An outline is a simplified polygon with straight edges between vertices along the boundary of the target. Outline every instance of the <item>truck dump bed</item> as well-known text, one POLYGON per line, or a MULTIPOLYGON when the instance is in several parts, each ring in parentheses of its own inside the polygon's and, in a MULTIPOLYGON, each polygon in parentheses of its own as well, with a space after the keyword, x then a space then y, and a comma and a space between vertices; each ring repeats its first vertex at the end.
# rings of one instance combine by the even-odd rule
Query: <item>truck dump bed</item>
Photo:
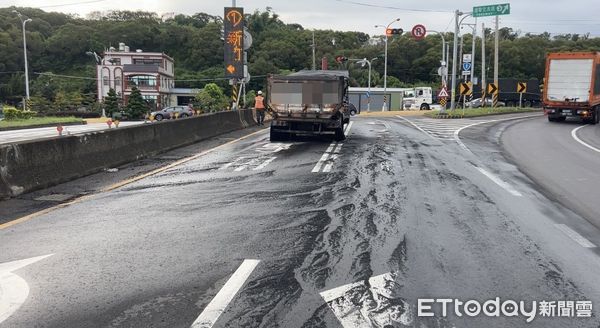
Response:
POLYGON ((271 110, 280 116, 299 117, 320 117, 334 114, 336 111, 341 109, 347 100, 347 87, 348 71, 301 71, 286 76, 276 75, 269 76, 268 91, 268 103, 271 110))
POLYGON ((348 96, 348 71, 326 71, 301 71, 286 76, 278 75, 272 75, 268 76, 267 104, 273 116, 271 124, 271 141, 277 140, 298 135, 332 135, 337 140, 344 140, 343 126, 349 122, 348 96))

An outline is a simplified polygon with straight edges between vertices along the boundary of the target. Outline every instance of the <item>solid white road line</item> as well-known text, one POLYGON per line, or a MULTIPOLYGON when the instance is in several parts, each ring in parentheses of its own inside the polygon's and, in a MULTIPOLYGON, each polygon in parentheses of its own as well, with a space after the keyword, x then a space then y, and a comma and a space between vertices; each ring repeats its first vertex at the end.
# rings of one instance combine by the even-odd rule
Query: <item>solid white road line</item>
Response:
POLYGON ((510 193, 515 196, 522 196, 522 194, 507 183, 498 177, 491 173, 477 166, 473 165, 476 169, 487 177, 495 183, 510 193))
POLYGON ((571 228, 564 224, 555 224, 555 227, 562 231, 564 233, 569 237, 582 246, 582 247, 587 248, 595 248, 596 246, 588 240, 575 231, 571 229, 571 228))
POLYGON ((600 153, 600 149, 596 148, 597 147, 592 146, 585 142, 580 139, 577 135, 577 131, 583 128, 587 125, 583 125, 572 130, 571 133, 572 137, 579 143, 588 148, 596 152, 600 153))
POLYGON ((26 300, 29 294, 29 286, 25 280, 16 274, 11 272, 34 263, 53 255, 53 254, 46 255, 0 264, 0 324, 14 313, 26 300))
POLYGON ((268 158, 262 163, 253 169, 254 170, 260 170, 264 168, 269 164, 277 158, 275 157, 272 157, 268 158))
POLYGON ((261 260, 246 259, 243 262, 213 299, 205 308, 196 320, 192 323, 191 328, 209 328, 213 326, 235 296, 245 283, 248 278, 261 260))

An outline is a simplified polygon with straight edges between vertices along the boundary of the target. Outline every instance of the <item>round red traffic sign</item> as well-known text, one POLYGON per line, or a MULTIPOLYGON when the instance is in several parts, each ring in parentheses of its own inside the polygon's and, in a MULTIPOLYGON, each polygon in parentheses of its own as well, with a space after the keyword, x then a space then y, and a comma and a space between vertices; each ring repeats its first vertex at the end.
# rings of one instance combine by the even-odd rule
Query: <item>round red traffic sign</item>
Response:
POLYGON ((426 30, 425 26, 421 24, 416 24, 412 29, 411 33, 413 37, 417 40, 420 40, 424 38, 426 34, 426 30))

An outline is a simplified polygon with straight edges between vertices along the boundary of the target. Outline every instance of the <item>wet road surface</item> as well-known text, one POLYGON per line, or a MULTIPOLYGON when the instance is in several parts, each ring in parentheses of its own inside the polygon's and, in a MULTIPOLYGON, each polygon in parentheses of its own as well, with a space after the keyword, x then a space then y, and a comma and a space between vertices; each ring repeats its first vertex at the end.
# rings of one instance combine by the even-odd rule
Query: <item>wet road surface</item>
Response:
MULTIPOLYGON (((37 128, 1 131, 0 132, 0 144, 6 144, 24 141, 52 138, 59 136, 56 127, 44 127, 42 128, 37 128)), ((95 131, 100 131, 109 129, 106 123, 90 123, 83 125, 68 125, 63 127, 62 135, 74 135, 87 133, 95 131)), ((131 122, 121 122, 120 127, 132 126, 134 125, 143 124, 144 122, 133 121, 131 122)))
POLYGON ((600 298, 598 247, 586 247, 578 236, 593 246, 600 245, 600 233, 591 223, 558 203, 551 202, 525 174, 505 158, 499 140, 512 121, 470 120, 444 120, 444 126, 423 118, 356 118, 348 131, 349 137, 343 142, 311 139, 270 144, 267 131, 225 146, 196 159, 112 191, 96 194, 73 204, 0 230, 0 274, 3 263, 54 254, 12 271, 26 281, 30 289, 27 299, 11 316, 0 322, 0 327, 191 327, 200 327, 599 327, 597 315, 588 318, 545 318, 538 315, 530 324, 522 314, 515 317, 457 316, 450 310, 445 318, 434 305, 435 317, 418 317, 417 299, 500 300, 530 301, 592 301, 595 306, 600 298), (461 147, 454 137, 460 128, 461 147))

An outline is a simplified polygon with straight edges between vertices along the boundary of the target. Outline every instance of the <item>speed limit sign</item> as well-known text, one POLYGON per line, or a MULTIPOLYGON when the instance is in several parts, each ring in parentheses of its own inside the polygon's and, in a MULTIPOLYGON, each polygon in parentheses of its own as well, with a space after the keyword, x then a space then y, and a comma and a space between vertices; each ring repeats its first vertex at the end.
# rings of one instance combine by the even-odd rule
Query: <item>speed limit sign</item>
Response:
POLYGON ((421 24, 416 24, 412 29, 411 33, 413 37, 417 40, 420 40, 424 38, 426 34, 426 30, 425 26, 421 24))

